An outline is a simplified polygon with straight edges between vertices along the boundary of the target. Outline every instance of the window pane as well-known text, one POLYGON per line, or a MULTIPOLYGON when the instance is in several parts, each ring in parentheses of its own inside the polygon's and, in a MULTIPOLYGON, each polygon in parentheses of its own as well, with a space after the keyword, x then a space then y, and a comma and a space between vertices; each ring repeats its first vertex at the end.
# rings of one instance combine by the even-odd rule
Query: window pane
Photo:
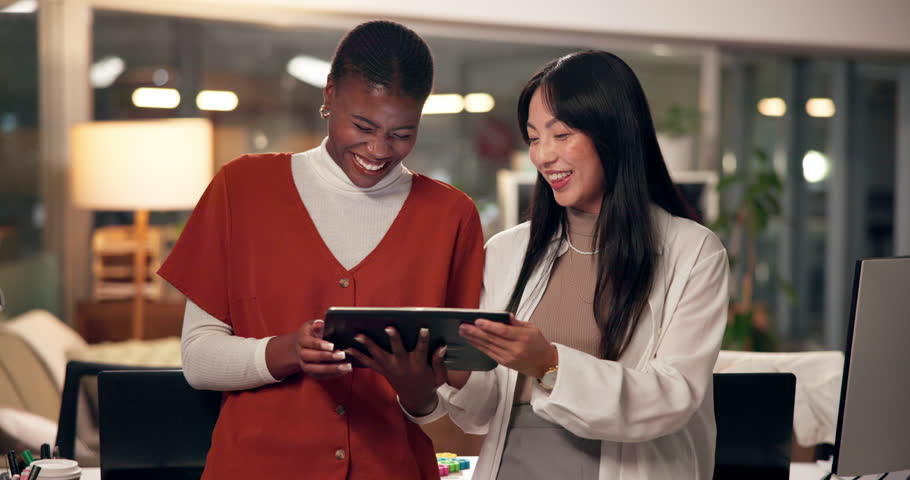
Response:
POLYGON ((37 18, 35 13, 0 13, 0 86, 0 151, 0 288, 4 291, 8 305, 7 317, 35 308, 43 308, 59 314, 57 296, 58 274, 55 254, 43 250, 43 206, 41 192, 41 169, 39 152, 37 18))

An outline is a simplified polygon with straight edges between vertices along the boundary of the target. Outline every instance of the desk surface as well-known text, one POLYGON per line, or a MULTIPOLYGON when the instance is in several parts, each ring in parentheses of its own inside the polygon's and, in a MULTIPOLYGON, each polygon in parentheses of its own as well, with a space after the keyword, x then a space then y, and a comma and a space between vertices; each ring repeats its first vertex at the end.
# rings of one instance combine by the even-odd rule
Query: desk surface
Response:
MULTIPOLYGON (((815 463, 792 463, 790 471, 790 480, 821 480, 828 472, 827 470, 815 463)), ((100 468, 87 468, 83 470, 82 480, 100 480, 100 468)), ((444 477, 443 480, 471 480, 473 469, 444 477)), ((906 471, 889 475, 888 480, 893 477, 896 480, 904 480, 910 471, 906 471)), ((865 476, 861 480, 872 479, 877 479, 879 476, 865 476)), ((472 465, 477 457, 464 457, 472 460, 472 465)))

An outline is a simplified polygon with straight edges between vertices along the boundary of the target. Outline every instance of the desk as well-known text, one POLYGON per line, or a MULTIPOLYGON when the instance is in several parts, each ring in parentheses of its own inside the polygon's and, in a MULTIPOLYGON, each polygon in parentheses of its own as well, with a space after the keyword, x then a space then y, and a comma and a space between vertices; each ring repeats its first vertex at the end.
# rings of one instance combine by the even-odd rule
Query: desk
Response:
MULTIPOLYGON (((821 480, 829 471, 815 463, 806 463, 798 462, 791 464, 790 475, 790 480, 821 480)), ((85 468, 81 480, 100 480, 100 468, 85 468)), ((471 480, 473 472, 473 467, 472 469, 442 478, 442 480, 471 480)), ((905 480, 910 473, 910 471, 896 472, 888 476, 886 480, 893 478, 896 480, 905 480)), ((864 476, 860 480, 868 480, 877 479, 880 475, 873 476, 864 476)), ((476 461, 477 457, 463 457, 471 460, 473 466, 476 461)), ((852 480, 852 476, 847 478, 852 480)))
MULTIPOLYGON (((101 475, 100 468, 84 468, 80 480, 101 480, 101 475)), ((441 478, 445 480, 471 480, 471 472, 474 470, 469 470, 464 472, 460 472, 441 478)), ((465 458, 471 458, 470 456, 465 458)))

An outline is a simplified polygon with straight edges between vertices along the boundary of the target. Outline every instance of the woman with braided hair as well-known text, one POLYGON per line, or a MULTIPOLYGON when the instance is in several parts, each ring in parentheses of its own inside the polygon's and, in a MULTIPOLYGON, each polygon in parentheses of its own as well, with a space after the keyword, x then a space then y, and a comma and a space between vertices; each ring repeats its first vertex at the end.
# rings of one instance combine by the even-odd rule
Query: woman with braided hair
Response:
POLYGON ((262 154, 241 156, 220 170, 202 197, 160 274, 188 297, 181 345, 186 378, 193 387, 225 392, 203 479, 232 478, 253 470, 267 478, 371 479, 439 477, 431 441, 407 415, 424 415, 434 406, 435 386, 443 383, 442 351, 435 352, 435 363, 417 362, 406 374, 351 368, 350 357, 323 339, 324 323, 319 319, 330 306, 400 307, 409 306, 477 308, 483 259, 481 226, 474 203, 459 190, 406 169, 401 163, 414 147, 423 105, 432 88, 433 60, 427 44, 411 30, 394 22, 378 21, 358 25, 340 41, 333 60, 320 113, 327 123, 327 136, 319 147, 298 154, 262 154))

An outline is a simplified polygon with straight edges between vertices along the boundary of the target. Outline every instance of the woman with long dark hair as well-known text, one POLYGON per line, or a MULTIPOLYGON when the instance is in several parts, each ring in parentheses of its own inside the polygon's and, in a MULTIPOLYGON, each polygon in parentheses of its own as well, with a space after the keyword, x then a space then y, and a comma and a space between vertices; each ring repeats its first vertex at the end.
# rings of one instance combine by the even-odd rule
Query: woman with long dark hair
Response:
POLYGON ((435 386, 446 378, 441 373, 442 352, 434 352, 434 366, 427 365, 425 333, 418 368, 405 377, 352 368, 350 357, 323 338, 325 326, 320 318, 330 306, 401 307, 476 307, 480 293, 483 239, 477 210, 469 197, 454 188, 411 171, 401 164, 414 146, 424 103, 433 87, 433 60, 427 44, 413 31, 395 22, 377 21, 361 24, 345 35, 335 53, 319 113, 328 126, 323 144, 306 152, 246 155, 226 165, 215 177, 198 204, 160 274, 188 297, 182 340, 183 365, 186 378, 193 387, 225 392, 203 475, 204 480, 256 476, 279 479, 306 478, 350 480, 439 478, 432 442, 401 410, 422 415, 421 407, 436 401, 435 386))
POLYGON ((461 335, 501 365, 491 372, 449 373, 449 383, 439 389, 441 401, 436 414, 416 419, 419 423, 445 412, 468 433, 487 434, 473 478, 478 479, 703 479, 712 478, 715 435, 712 394, 712 371, 726 322, 728 262, 724 247, 713 233, 692 220, 669 175, 660 152, 646 97, 633 71, 615 55, 598 51, 583 51, 554 60, 532 77, 519 97, 518 120, 538 174, 529 221, 497 235, 487 243, 482 308, 508 310, 515 314, 510 326, 481 320, 461 326, 461 335))

